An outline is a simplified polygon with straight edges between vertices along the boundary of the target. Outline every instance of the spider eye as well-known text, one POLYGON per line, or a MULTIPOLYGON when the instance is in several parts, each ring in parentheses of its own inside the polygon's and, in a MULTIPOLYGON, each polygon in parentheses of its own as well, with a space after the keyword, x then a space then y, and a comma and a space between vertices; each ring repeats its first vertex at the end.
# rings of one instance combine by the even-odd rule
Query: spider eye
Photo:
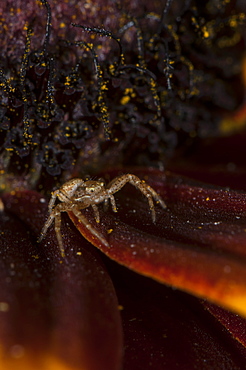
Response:
POLYGON ((86 190, 87 193, 94 193, 95 189, 92 185, 90 188, 89 186, 86 190))

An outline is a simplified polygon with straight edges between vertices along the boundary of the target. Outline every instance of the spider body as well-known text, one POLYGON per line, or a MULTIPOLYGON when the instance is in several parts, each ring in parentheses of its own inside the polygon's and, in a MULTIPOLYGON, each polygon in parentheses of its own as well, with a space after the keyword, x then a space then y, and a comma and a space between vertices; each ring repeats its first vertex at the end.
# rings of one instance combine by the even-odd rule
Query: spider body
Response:
POLYGON ((100 218, 97 204, 103 203, 107 204, 111 202, 112 210, 117 213, 117 209, 114 196, 113 194, 117 192, 127 183, 131 184, 141 191, 148 201, 152 216, 152 220, 154 223, 156 218, 153 199, 165 209, 166 205, 156 191, 143 181, 133 174, 125 174, 114 179, 106 186, 103 180, 93 181, 85 181, 79 178, 72 179, 63 184, 60 188, 54 191, 52 195, 48 206, 49 216, 43 227, 39 240, 39 242, 44 238, 54 219, 55 222, 55 230, 62 257, 65 255, 63 246, 62 237, 60 230, 61 224, 61 212, 72 212, 96 238, 100 240, 104 245, 109 246, 108 243, 101 233, 96 230, 89 222, 85 216, 80 211, 91 206, 94 212, 96 220, 99 224, 100 218), (61 203, 55 205, 57 197, 61 203))

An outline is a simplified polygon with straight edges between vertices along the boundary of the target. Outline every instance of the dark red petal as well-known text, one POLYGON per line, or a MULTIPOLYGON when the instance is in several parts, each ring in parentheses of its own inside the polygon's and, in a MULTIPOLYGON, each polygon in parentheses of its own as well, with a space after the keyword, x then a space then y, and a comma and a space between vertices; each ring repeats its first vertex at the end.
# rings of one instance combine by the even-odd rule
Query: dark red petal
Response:
MULTIPOLYGON (((122 315, 125 343, 124 370, 148 370, 153 369, 157 370, 168 369, 202 369, 206 370, 215 369, 244 369, 246 360, 246 349, 235 340, 228 332, 204 307, 200 300, 185 293, 167 287, 152 280, 111 263, 111 267, 107 265, 114 282, 119 301, 122 306, 122 315)), ((245 331, 245 326, 241 326, 241 333, 245 331)))
POLYGON ((97 226, 92 212, 88 208, 85 212, 91 224, 108 240, 110 247, 104 245, 95 239, 81 223, 71 213, 70 216, 76 226, 87 239, 112 259, 144 275, 149 276, 159 281, 179 288, 246 315, 246 198, 245 193, 226 190, 192 182, 187 179, 166 172, 166 179, 163 173, 156 171, 135 172, 139 177, 143 178, 162 195, 168 206, 166 211, 156 205, 157 221, 153 224, 146 199, 134 189, 127 188, 116 194, 119 213, 115 214, 109 211, 105 213, 101 212, 101 224, 97 226))
POLYGON ((222 308, 208 302, 203 302, 204 306, 212 313, 221 324, 225 326, 225 327, 237 341, 241 344, 246 348, 246 320, 240 316, 229 311, 222 309, 222 308))
POLYGON ((54 232, 50 232, 44 242, 40 246, 35 241, 45 219, 47 205, 37 193, 31 192, 20 192, 13 194, 5 194, 4 199, 5 208, 20 218, 16 218, 9 213, 2 213, 3 218, 1 239, 1 287, 0 291, 2 306, 8 309, 1 312, 2 322, 0 326, 1 346, 2 350, 0 368, 6 369, 21 368, 22 362, 25 369, 89 369, 119 369, 122 361, 122 332, 117 300, 111 280, 95 249, 91 248, 90 244, 83 239, 79 233, 71 229, 68 224, 64 232, 64 239, 66 243, 66 259, 61 259, 54 232))

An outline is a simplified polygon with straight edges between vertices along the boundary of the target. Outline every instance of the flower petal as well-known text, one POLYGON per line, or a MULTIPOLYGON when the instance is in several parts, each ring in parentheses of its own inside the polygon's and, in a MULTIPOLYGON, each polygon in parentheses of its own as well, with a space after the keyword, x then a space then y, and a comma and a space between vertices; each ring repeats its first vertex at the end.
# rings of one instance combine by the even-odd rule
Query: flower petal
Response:
POLYGON ((71 218, 82 234, 93 244, 99 248, 108 256, 118 262, 142 274, 209 300, 246 315, 246 200, 245 193, 227 190, 193 182, 181 177, 166 173, 166 180, 162 172, 154 171, 144 171, 141 177, 139 172, 135 172, 139 177, 146 179, 163 197, 168 207, 166 211, 156 206, 157 218, 156 224, 152 223, 146 200, 134 190, 122 190, 122 194, 117 193, 118 213, 113 215, 109 211, 103 214, 101 224, 97 226, 92 213, 88 208, 85 212, 91 224, 107 238, 110 248, 97 241, 93 235, 70 213, 71 218))
MULTIPOLYGON (((106 264, 114 282, 118 298, 122 308, 122 316, 124 332, 125 344, 124 369, 145 370, 153 369, 157 370, 168 369, 202 369, 206 370, 215 369, 239 369, 244 368, 246 357, 246 348, 237 342, 223 326, 208 311, 200 300, 186 293, 170 288, 130 271, 113 262, 106 264)), ((245 332, 245 324, 241 328, 241 335, 245 332)), ((238 328, 238 335, 240 332, 240 328, 238 328)))
POLYGON ((246 333, 245 329, 246 325, 246 320, 238 315, 223 309, 222 308, 210 303, 206 301, 202 303, 204 304, 204 306, 208 309, 211 314, 216 317, 216 318, 231 334, 236 340, 246 348, 246 333))
POLYGON ((5 275, 1 277, 0 301, 4 303, 1 307, 7 307, 6 312, 1 312, 3 325, 0 325, 1 346, 2 350, 0 367, 6 369, 13 369, 13 363, 21 369, 22 359, 25 369, 99 369, 120 369, 122 354, 122 332, 117 300, 111 280, 104 267, 96 250, 92 248, 76 231, 67 226, 64 239, 67 247, 66 259, 61 259, 54 232, 50 232, 44 242, 38 245, 34 242, 44 222, 47 206, 43 199, 36 192, 18 192, 14 194, 5 194, 4 199, 5 207, 19 218, 3 213, 1 241, 1 274, 5 275), (35 235, 30 235, 30 227, 35 235), (24 221, 23 225, 20 219, 24 221))

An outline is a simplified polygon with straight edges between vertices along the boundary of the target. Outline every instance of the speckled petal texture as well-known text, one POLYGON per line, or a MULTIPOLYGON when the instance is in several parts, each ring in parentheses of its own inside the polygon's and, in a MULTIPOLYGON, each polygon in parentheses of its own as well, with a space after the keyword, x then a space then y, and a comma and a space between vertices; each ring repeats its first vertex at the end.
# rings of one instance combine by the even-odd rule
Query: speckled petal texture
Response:
POLYGON ((1 223, 1 302, 1 328, 0 332, 1 344, 1 367, 5 369, 41 369, 119 369, 122 355, 122 332, 117 300, 111 280, 95 249, 90 247, 86 241, 78 237, 76 230, 71 230, 68 226, 65 236, 67 248, 67 254, 65 259, 61 259, 55 237, 51 235, 46 238, 46 249, 36 243, 36 237, 41 219, 45 220, 45 211, 46 207, 38 193, 24 192, 18 194, 15 200, 10 194, 5 197, 6 207, 11 209, 12 213, 3 213, 1 223), (19 219, 12 214, 18 213, 19 219), (32 206, 33 212, 29 211, 32 206))

